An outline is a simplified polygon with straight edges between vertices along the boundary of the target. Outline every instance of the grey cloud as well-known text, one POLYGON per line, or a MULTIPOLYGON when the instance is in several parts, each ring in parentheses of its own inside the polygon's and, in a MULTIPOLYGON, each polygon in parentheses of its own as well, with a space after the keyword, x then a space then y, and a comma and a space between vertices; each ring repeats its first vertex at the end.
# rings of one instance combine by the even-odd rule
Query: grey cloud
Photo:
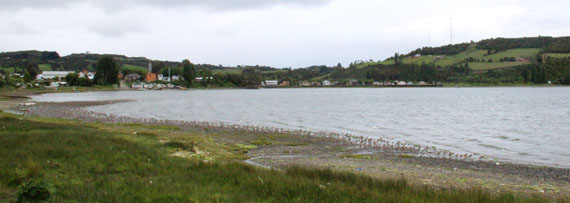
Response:
POLYGON ((8 10, 28 8, 52 8, 63 7, 75 3, 92 2, 96 5, 98 5, 106 9, 111 9, 111 10, 122 7, 136 5, 142 5, 164 7, 196 6, 204 6, 216 9, 228 10, 241 9, 246 9, 270 6, 282 4, 288 4, 304 6, 315 6, 324 5, 332 0, 170 0, 166 1, 160 0, 126 0, 122 1, 110 0, 102 0, 98 1, 90 0, 0 0, 0 10, 8 10))
POLYGON ((106 21, 90 26, 89 29, 95 33, 104 37, 120 37, 132 33, 145 33, 146 31, 140 23, 136 21, 125 21, 115 20, 113 21, 106 21))

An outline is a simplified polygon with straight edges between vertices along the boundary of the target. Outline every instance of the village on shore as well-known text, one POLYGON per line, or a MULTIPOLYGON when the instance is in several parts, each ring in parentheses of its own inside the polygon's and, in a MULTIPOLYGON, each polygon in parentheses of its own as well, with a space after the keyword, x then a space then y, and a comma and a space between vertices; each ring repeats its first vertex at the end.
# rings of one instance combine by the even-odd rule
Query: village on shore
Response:
MULTIPOLYGON (((369 86, 376 87, 441 87, 444 85, 440 82, 427 82, 421 81, 417 82, 393 80, 395 81, 375 81, 371 83, 367 83, 354 79, 343 82, 326 80, 320 81, 302 81, 297 85, 291 85, 291 82, 287 80, 264 80, 255 88, 279 88, 302 87, 365 87, 369 86)), ((140 90, 148 90, 179 89, 184 90, 188 88, 174 84, 172 84, 185 79, 179 75, 165 75, 152 72, 152 63, 148 64, 148 72, 142 76, 137 73, 132 73, 124 75, 119 71, 118 76, 120 81, 120 85, 114 85, 114 88, 140 90)), ((70 74, 78 74, 78 78, 86 80, 93 81, 96 73, 85 70, 78 73, 74 71, 43 71, 37 75, 34 81, 31 84, 19 83, 15 87, 26 88, 30 86, 48 89, 57 89, 64 86, 71 86, 66 79, 70 74)), ((194 82, 198 83, 211 81, 215 78, 212 76, 207 77, 199 76, 194 78, 194 82)), ((23 75, 16 73, 12 73, 10 77, 24 77, 23 75)))

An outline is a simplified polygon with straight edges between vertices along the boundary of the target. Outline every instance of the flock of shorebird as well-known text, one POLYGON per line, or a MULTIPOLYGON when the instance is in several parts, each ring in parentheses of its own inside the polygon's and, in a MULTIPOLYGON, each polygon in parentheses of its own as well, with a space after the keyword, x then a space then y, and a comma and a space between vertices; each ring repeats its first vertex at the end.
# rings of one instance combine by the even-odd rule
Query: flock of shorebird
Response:
POLYGON ((285 134, 295 136, 300 139, 307 138, 314 138, 329 142, 348 145, 370 150, 381 152, 406 154, 410 155, 424 157, 422 156, 471 160, 482 159, 485 157, 475 154, 462 154, 427 146, 413 145, 398 141, 393 142, 385 140, 381 138, 373 138, 349 134, 343 134, 320 131, 311 131, 300 129, 295 130, 262 126, 246 125, 238 125, 216 122, 192 121, 187 121, 147 118, 138 118, 123 116, 118 116, 110 114, 95 112, 87 110, 81 107, 67 107, 63 105, 33 105, 23 115, 32 116, 49 117, 81 120, 91 122, 114 123, 112 124, 132 123, 154 125, 163 125, 176 126, 188 129, 198 129, 221 132, 250 132, 256 134, 285 134))

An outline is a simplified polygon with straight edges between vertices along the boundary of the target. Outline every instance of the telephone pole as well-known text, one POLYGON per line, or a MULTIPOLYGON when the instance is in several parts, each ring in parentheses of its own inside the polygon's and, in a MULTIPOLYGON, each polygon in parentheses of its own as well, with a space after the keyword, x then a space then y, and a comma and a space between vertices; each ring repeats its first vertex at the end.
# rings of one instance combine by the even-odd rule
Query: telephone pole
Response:
POLYGON ((450 18, 450 45, 454 44, 453 43, 453 33, 452 24, 453 26, 452 22, 452 18, 450 18))

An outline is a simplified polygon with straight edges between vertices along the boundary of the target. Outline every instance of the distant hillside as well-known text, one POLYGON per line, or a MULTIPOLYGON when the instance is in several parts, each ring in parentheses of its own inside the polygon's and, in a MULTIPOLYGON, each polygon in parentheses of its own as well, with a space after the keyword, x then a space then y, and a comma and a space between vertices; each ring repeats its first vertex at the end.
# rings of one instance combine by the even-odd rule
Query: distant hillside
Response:
MULTIPOLYGON (((95 71, 98 59, 104 55, 109 55, 114 57, 119 63, 124 71, 131 72, 137 72, 142 74, 146 73, 149 62, 153 63, 153 72, 160 72, 161 69, 169 67, 174 68, 181 66, 181 62, 164 61, 158 60, 153 60, 143 57, 128 57, 123 55, 111 54, 95 54, 87 53, 73 54, 61 57, 56 51, 40 51, 33 50, 27 51, 6 52, 0 53, 0 70, 7 72, 21 72, 30 64, 34 64, 39 65, 40 69, 46 71, 52 70, 79 71, 84 70, 95 71)), ((253 68, 259 71, 278 71, 278 69, 266 66, 251 66, 225 67, 220 65, 200 64, 196 64, 196 69, 208 69, 217 72, 240 74, 243 69, 248 68, 253 68)))
MULTIPOLYGON (((248 66, 226 67, 221 65, 195 64, 198 74, 209 75, 214 74, 218 77, 237 81, 244 69, 252 69, 264 79, 290 81, 292 85, 308 82, 316 82, 327 80, 345 83, 351 80, 358 80, 360 84, 371 84, 375 81, 395 80, 416 81, 429 81, 477 83, 545 83, 549 81, 559 84, 570 84, 570 37, 544 37, 513 38, 500 38, 488 39, 480 41, 435 47, 428 47, 420 48, 403 55, 397 54, 383 61, 357 61, 344 68, 341 64, 333 67, 323 66, 313 66, 296 69, 278 69, 267 66, 248 66)), ((25 67, 31 63, 37 64, 41 70, 68 70, 73 71, 88 70, 92 71, 96 69, 97 63, 102 54, 73 54, 61 57, 57 52, 49 51, 21 51, 0 53, 0 72, 18 72, 23 73, 25 67)), ((153 60, 142 57, 129 57, 122 55, 111 55, 120 63, 122 72, 127 74, 133 72, 145 75, 149 61, 153 64, 153 73, 165 73, 170 69, 173 74, 180 74, 182 70, 180 62, 153 60)))
MULTIPOLYGON (((469 62, 470 68, 476 71, 485 70, 508 68, 530 63, 539 60, 544 55, 555 57, 566 57, 570 56, 570 37, 561 37, 557 38, 549 37, 529 37, 525 38, 502 38, 488 39, 477 42, 465 43, 435 47, 429 47, 419 48, 407 54, 401 56, 403 64, 413 64, 432 63, 438 66, 452 66, 469 62), (528 62, 524 60, 516 60, 525 58, 528 62)), ((390 65, 394 64, 394 56, 379 62, 369 62, 353 64, 358 68, 360 68, 376 64, 390 65)))

